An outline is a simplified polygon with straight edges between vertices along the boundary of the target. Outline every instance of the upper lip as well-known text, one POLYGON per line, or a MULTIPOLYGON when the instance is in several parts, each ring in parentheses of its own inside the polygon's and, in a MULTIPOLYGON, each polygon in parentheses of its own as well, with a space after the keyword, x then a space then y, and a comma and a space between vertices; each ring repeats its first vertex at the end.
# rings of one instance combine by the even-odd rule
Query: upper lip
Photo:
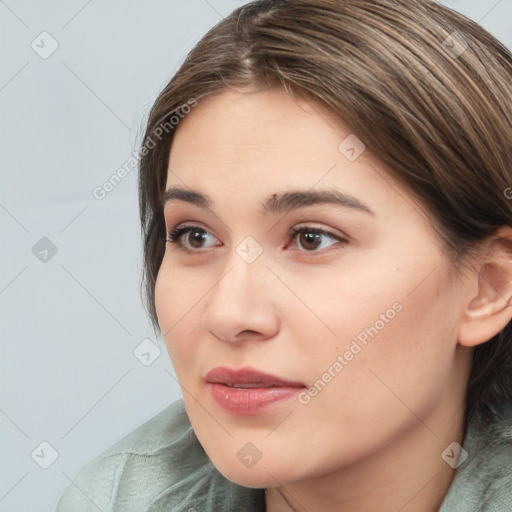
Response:
POLYGON ((208 382, 213 383, 222 384, 233 387, 245 386, 266 388, 271 387, 306 387, 303 383, 296 381, 291 381, 283 379, 277 376, 248 367, 244 367, 239 369, 233 369, 226 367, 216 367, 209 371, 204 379, 208 382))

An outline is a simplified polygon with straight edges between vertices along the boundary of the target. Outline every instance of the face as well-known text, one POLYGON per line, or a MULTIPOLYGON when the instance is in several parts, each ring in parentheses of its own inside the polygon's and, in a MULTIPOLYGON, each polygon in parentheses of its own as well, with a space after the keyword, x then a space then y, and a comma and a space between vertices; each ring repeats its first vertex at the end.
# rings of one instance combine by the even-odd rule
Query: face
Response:
POLYGON ((292 100, 282 89, 253 92, 225 92, 205 99, 179 124, 171 150, 167 183, 168 199, 163 213, 170 236, 157 279, 155 293, 159 324, 183 391, 186 409, 199 440, 216 467, 231 480, 250 487, 268 487, 318 477, 362 461, 415 429, 440 404, 453 372, 463 289, 457 283, 428 217, 413 196, 393 179, 388 169, 364 149, 345 124, 321 104, 304 98, 292 100))

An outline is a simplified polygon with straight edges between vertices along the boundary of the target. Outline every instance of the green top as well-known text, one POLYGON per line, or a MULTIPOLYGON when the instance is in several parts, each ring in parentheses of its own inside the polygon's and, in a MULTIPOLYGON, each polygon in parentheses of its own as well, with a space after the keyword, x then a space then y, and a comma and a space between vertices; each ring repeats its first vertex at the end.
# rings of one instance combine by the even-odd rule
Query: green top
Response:
MULTIPOLYGON (((179 399, 89 463, 66 490, 57 507, 57 512, 175 512, 265 512, 265 490, 242 487, 228 480, 213 466, 196 437, 185 410, 183 400, 179 399)), ((504 409, 493 427, 484 431, 476 421, 469 425, 464 445, 469 457, 460 466, 439 512, 512 512, 512 415, 509 409, 504 409)))

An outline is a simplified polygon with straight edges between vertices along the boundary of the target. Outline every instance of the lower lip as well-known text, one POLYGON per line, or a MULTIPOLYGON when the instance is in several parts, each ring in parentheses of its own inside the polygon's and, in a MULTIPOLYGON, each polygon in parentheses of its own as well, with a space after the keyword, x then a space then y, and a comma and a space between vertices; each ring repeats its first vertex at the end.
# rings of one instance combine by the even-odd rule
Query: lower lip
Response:
POLYGON ((280 387, 258 388, 237 388, 215 383, 208 383, 214 399, 220 407, 229 413, 248 416, 260 413, 279 403, 294 397, 305 388, 301 387, 280 387))

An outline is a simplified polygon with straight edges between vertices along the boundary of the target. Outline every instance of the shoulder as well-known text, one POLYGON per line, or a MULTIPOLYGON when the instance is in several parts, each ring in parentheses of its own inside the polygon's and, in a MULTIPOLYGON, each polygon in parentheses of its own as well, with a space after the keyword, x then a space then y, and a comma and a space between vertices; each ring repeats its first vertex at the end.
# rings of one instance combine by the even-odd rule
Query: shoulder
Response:
POLYGON ((512 508, 512 407, 505 405, 495 411, 494 422, 490 424, 484 424, 481 420, 475 419, 469 425, 463 448, 467 454, 467 458, 458 469, 440 512, 510 512, 512 508))
MULTIPOLYGON (((145 423, 89 463, 69 485, 58 504, 56 512, 111 512, 119 510, 131 512, 172 510, 178 512, 187 512, 191 510, 205 510, 206 500, 213 502, 217 500, 244 503, 242 510, 253 501, 258 504, 259 495, 256 490, 240 487, 226 479, 214 468, 196 437, 186 413, 183 401, 178 400, 145 423)), ((259 508, 248 508, 247 512, 257 511, 259 508)))

